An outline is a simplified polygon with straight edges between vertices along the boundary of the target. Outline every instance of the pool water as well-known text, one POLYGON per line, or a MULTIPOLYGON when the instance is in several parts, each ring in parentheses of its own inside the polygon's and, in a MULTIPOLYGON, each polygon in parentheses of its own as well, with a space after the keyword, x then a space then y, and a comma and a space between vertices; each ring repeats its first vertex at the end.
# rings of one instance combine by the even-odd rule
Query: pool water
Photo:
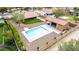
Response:
POLYGON ((31 42, 37 39, 39 39, 39 38, 44 36, 52 32, 54 32, 58 34, 60 34, 62 32, 53 27, 48 26, 48 25, 45 24, 31 29, 30 28, 27 32, 26 30, 22 32, 24 36, 28 39, 29 42, 31 42))
POLYGON ((37 27, 27 31, 24 31, 23 33, 28 40, 29 38, 29 41, 32 41, 41 37, 49 33, 50 32, 46 31, 48 30, 40 26, 38 27, 37 27))

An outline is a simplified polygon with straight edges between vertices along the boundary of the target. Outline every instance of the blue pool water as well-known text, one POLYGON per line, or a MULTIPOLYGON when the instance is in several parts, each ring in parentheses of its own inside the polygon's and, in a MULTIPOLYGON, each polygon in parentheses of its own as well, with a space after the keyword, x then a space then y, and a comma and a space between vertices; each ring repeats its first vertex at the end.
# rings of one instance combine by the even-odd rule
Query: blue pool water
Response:
POLYGON ((27 30, 29 31, 24 31, 22 32, 25 37, 30 41, 28 42, 31 42, 35 40, 48 34, 49 33, 53 32, 58 33, 59 33, 61 32, 53 28, 50 30, 50 27, 49 29, 44 26, 39 26, 34 28, 27 30))
POLYGON ((35 28, 31 30, 24 32, 30 37, 37 36, 44 33, 45 32, 47 32, 47 30, 42 27, 38 27, 36 28, 35 28))
POLYGON ((34 28, 30 30, 26 31, 23 32, 24 36, 28 39, 30 40, 28 41, 32 41, 41 37, 47 34, 48 34, 48 33, 47 29, 44 28, 40 26, 35 28, 34 28))

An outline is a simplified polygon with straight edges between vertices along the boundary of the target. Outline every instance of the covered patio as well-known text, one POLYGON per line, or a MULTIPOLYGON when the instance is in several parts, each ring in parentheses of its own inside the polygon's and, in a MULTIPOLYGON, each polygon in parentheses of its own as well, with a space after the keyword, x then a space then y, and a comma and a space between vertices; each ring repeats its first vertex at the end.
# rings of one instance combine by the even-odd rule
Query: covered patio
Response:
POLYGON ((62 31, 63 31, 69 28, 69 23, 66 21, 61 19, 53 18, 48 16, 44 19, 48 22, 51 22, 51 26, 53 26, 62 31))

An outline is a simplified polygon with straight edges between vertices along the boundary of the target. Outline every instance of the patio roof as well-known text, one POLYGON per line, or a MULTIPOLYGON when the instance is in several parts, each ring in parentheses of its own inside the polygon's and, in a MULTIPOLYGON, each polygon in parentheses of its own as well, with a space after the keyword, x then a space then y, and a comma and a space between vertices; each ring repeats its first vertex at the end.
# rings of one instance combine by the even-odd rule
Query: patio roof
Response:
POLYGON ((31 18, 39 16, 37 13, 29 11, 26 11, 25 14, 25 18, 31 18))
POLYGON ((53 22, 57 24, 64 25, 68 24, 68 22, 64 20, 60 19, 57 19, 47 16, 45 19, 50 22, 53 22))

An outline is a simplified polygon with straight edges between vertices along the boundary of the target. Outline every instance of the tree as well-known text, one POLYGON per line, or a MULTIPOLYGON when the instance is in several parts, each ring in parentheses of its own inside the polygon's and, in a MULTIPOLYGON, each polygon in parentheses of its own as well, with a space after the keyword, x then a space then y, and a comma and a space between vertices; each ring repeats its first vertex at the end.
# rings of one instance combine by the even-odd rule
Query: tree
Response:
POLYGON ((62 8, 55 8, 57 9, 53 9, 53 15, 54 13, 57 17, 60 16, 68 15, 67 11, 66 11, 62 8))
POLYGON ((59 50, 62 51, 79 51, 79 41, 77 40, 71 40, 69 41, 64 43, 59 46, 59 50))
POLYGON ((4 12, 7 12, 7 8, 6 7, 2 7, 1 6, 0 11, 3 15, 4 12))
POLYGON ((13 43, 10 43, 12 40, 13 38, 12 32, 10 30, 4 31, 5 33, 3 33, 3 37, 5 38, 3 39, 3 46, 5 47, 5 46, 7 46, 7 44, 9 45, 13 43), (6 43, 8 43, 6 44, 6 43), (5 44, 6 44, 6 45, 5 44))
POLYGON ((5 36, 6 40, 11 39, 12 39, 13 35, 12 37, 12 32, 9 30, 8 29, 5 33, 5 36))
POLYGON ((18 24, 19 22, 19 26, 21 22, 25 20, 24 19, 25 15, 24 17, 25 12, 21 11, 16 11, 18 12, 13 12, 12 15, 13 15, 13 19, 15 19, 18 24))
POLYGON ((6 10, 11 10, 11 7, 2 7, 1 6, 0 11, 2 14, 6 12, 8 11, 6 10))

